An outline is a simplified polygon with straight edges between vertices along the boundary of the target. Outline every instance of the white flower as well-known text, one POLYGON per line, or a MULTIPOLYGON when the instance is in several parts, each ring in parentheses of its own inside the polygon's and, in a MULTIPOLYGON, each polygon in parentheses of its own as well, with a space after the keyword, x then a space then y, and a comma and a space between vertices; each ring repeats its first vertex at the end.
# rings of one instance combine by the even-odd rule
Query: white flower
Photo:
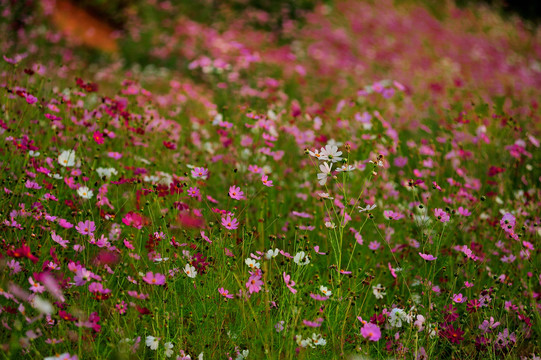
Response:
POLYGON ((359 212, 369 211, 373 211, 372 210, 377 207, 376 206, 375 204, 373 205, 368 205, 368 206, 364 208, 360 206, 358 206, 359 210, 359 212))
POLYGON ((78 195, 84 199, 91 199, 93 195, 93 191, 89 189, 89 188, 85 186, 81 186, 77 191, 78 195))
POLYGON ((329 144, 324 147, 326 148, 322 148, 320 153, 321 155, 321 159, 330 161, 335 162, 341 161, 342 159, 343 158, 339 156, 343 153, 340 151, 338 151, 338 147, 334 145, 329 145, 329 144))
POLYGON ((187 276, 191 278, 195 278, 197 274, 196 268, 190 265, 191 264, 186 264, 185 268, 183 269, 187 276))
POLYGON ((320 160, 324 160, 321 157, 321 155, 317 149, 313 151, 311 151, 309 150, 308 152, 310 156, 314 157, 320 160))
POLYGON ((386 295, 385 291, 386 289, 381 284, 377 284, 377 285, 372 287, 374 296, 378 299, 383 299, 384 295, 386 295))
POLYGON ((246 258, 245 261, 246 265, 252 269, 258 269, 260 268, 260 264, 253 259, 251 258, 246 258))
POLYGON ((304 251, 299 251, 294 257, 293 261, 298 265, 306 265, 310 263, 310 259, 306 255, 304 251))
POLYGON ((330 229, 334 229, 336 226, 333 222, 327 221, 326 223, 325 221, 325 226, 330 229))
POLYGON ((279 249, 277 248, 273 250, 272 249, 268 250, 265 255, 265 258, 269 260, 275 257, 279 254, 279 249))
POLYGON ((49 357, 45 357, 44 360, 64 360, 72 358, 70 357, 72 356, 68 353, 64 353, 59 355, 49 357))
POLYGON ((331 296, 332 294, 332 293, 328 288, 324 286, 320 286, 320 291, 326 296, 331 296))
POLYGON ((318 195, 322 198, 331 200, 335 198, 331 197, 329 197, 331 196, 327 193, 318 193, 318 195))
POLYGON ((322 336, 321 334, 317 334, 313 333, 312 336, 312 340, 314 345, 318 346, 322 346, 326 345, 326 341, 322 336))
POLYGON ((76 161, 75 151, 71 150, 65 150, 59 155, 58 159, 58 163, 62 166, 68 167, 72 167, 75 165, 76 161))
POLYGON ((37 310, 41 313, 50 315, 54 313, 54 309, 50 302, 38 296, 35 296, 31 301, 31 306, 37 310))
POLYGON ((350 172, 355 170, 356 168, 354 166, 345 164, 335 169, 339 172, 350 172))
POLYGON ((146 341, 145 340, 146 346, 148 346, 151 350, 155 350, 158 348, 160 339, 152 336, 147 336, 146 341))
POLYGON ((247 349, 240 352, 239 352, 236 358, 236 360, 242 360, 247 358, 249 354, 249 350, 247 349))
POLYGON ((173 354, 173 349, 174 345, 170 342, 166 342, 164 345, 166 349, 165 354, 166 357, 171 357, 173 354))
POLYGON ((331 176, 332 168, 332 162, 330 166, 329 165, 329 164, 325 162, 326 163, 321 164, 319 167, 322 172, 317 174, 317 176, 320 185, 325 185, 328 177, 331 176))
POLYGON ((31 150, 28 152, 29 156, 34 157, 38 157, 40 154, 40 152, 35 152, 32 150, 31 150))
POLYGON ((404 310, 398 308, 394 308, 391 312, 389 318, 389 324, 393 327, 401 327, 402 325, 402 320, 406 321, 407 319, 407 315, 404 310))
POLYGON ((96 169, 96 171, 101 179, 102 178, 105 176, 106 178, 110 178, 113 175, 117 175, 118 173, 118 171, 114 168, 100 168, 102 167, 96 169))

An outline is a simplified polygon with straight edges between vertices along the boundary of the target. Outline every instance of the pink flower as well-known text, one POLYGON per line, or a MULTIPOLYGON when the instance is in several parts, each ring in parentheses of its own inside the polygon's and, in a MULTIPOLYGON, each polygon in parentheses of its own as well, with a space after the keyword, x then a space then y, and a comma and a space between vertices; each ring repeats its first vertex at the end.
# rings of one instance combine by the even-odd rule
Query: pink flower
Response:
POLYGON ((428 254, 424 254, 419 252, 419 254, 424 260, 429 261, 433 261, 437 259, 437 257, 432 256, 434 255, 428 254))
POLYGON ((390 220, 398 220, 404 218, 404 215, 400 213, 397 213, 391 210, 385 210, 384 212, 384 216, 390 220))
POLYGON ((35 96, 28 94, 26 97, 26 99, 27 103, 31 105, 37 102, 38 100, 35 96))
POLYGON ((467 299, 467 297, 462 297, 464 296, 460 293, 461 294, 454 294, 452 300, 456 303, 462 303, 466 301, 467 299))
POLYGON ((191 171, 192 177, 197 178, 207 179, 208 177, 208 169, 207 169, 203 167, 196 167, 191 171))
POLYGON ((474 284, 467 281, 464 282, 465 287, 470 288, 474 286, 474 284))
POLYGON ((143 279, 146 283, 154 285, 161 285, 165 284, 165 280, 167 278, 163 275, 159 273, 154 274, 151 272, 147 272, 143 279))
POLYGON ((73 227, 73 224, 64 219, 58 219, 58 222, 59 226, 64 227, 62 228, 68 229, 73 227))
POLYGON ((93 221, 87 220, 84 222, 79 222, 76 228, 77 231, 82 235, 88 235, 92 236, 94 232, 96 229, 95 224, 93 221))
POLYGON ((35 293, 42 293, 45 291, 45 287, 31 277, 30 276, 28 280, 31 285, 30 290, 35 293))
POLYGON ((284 282, 285 282, 288 289, 294 294, 298 293, 297 292, 297 290, 292 287, 295 286, 296 283, 292 280, 291 281, 291 276, 286 274, 287 273, 283 272, 283 276, 284 282))
POLYGON ((241 188, 234 185, 229 188, 229 196, 234 199, 237 200, 241 200, 244 198, 244 194, 242 190, 241 192, 241 188))
POLYGON ((232 299, 233 297, 233 295, 229 293, 229 291, 225 289, 222 287, 223 288, 219 288, 218 290, 221 295, 229 299, 232 299))
POLYGON ((196 187, 190 187, 187 192, 189 196, 194 197, 199 197, 200 195, 200 190, 196 187))
POLYGON ((372 323, 366 323, 361 329, 361 335, 365 338, 371 341, 378 341, 381 337, 381 332, 380 328, 376 325, 372 323))
POLYGON ((232 220, 231 216, 228 215, 228 216, 221 219, 221 222, 222 224, 226 229, 233 230, 237 229, 239 224, 236 218, 233 218, 232 220))
POLYGON ((434 211, 435 216, 442 222, 444 223, 449 221, 450 219, 450 217, 446 212, 439 208, 436 208, 434 211))
POLYGON ((119 160, 123 155, 121 153, 115 152, 108 152, 108 156, 111 158, 116 159, 114 160, 119 160))
POLYGON ((205 231, 200 231, 200 234, 202 238, 206 241, 210 243, 212 243, 212 239, 211 241, 210 239, 207 235, 206 237, 205 231))
POLYGON ((463 216, 467 216, 466 217, 471 215, 471 213, 468 209, 464 208, 461 205, 457 210, 458 213, 463 216))
POLYGON ((272 187, 273 186, 273 182, 272 180, 268 180, 268 176, 267 175, 263 175, 261 179, 262 183, 266 186, 268 187, 272 187))
POLYGON ((329 297, 318 294, 310 293, 310 297, 315 300, 320 301, 325 301, 329 299, 329 297))
POLYGON ((256 292, 256 293, 260 291, 263 284, 262 280, 261 282, 261 277, 257 275, 252 275, 249 279, 247 283, 246 282, 246 287, 247 287, 250 294, 254 292, 256 292))

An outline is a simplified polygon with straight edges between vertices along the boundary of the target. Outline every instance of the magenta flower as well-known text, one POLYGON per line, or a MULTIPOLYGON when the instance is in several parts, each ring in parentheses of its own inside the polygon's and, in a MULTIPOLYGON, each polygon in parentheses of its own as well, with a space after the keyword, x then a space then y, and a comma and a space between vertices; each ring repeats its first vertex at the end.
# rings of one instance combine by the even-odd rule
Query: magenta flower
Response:
POLYGON ((218 290, 221 295, 229 299, 232 299, 233 297, 233 295, 229 293, 229 291, 225 289, 222 287, 223 288, 219 288, 218 290))
POLYGON ((377 341, 381 338, 381 331, 379 327, 375 324, 371 323, 366 323, 361 329, 361 335, 368 340, 376 342, 377 341))
POLYGON ((424 260, 429 261, 433 261, 437 259, 437 257, 432 256, 434 255, 428 254, 424 254, 419 252, 419 254, 424 260))
POLYGON ((268 176, 267 175, 263 175, 261 179, 262 183, 266 186, 268 187, 272 187, 273 186, 273 182, 272 180, 268 180, 268 176))
POLYGON ((104 143, 104 138, 102 133, 98 131, 95 131, 93 134, 93 138, 96 143, 100 145, 104 143))
POLYGON ((237 229, 239 224, 236 218, 230 218, 232 217, 228 215, 227 217, 223 217, 221 220, 222 225, 227 229, 232 230, 233 230, 237 229))
POLYGON ((159 273, 154 274, 151 272, 147 272, 143 279, 146 283, 153 285, 161 285, 165 284, 165 280, 167 278, 163 275, 159 273))
POLYGON ((37 102, 38 100, 35 96, 28 94, 26 97, 26 99, 27 103, 31 105, 37 102))
POLYGON ((234 185, 229 188, 229 196, 234 199, 237 200, 241 200, 244 198, 244 194, 242 190, 241 192, 241 188, 234 185))
POLYGON ((446 212, 439 208, 435 208, 437 209, 434 209, 434 213, 438 220, 444 223, 449 221, 450 219, 450 217, 446 212))
POLYGON ((298 293, 297 292, 297 290, 292 287, 295 286, 296 283, 292 280, 291 281, 291 276, 286 274, 287 273, 283 272, 283 276, 284 282, 285 282, 288 289, 294 294, 298 293))
POLYGON ((77 226, 76 225, 76 230, 82 235, 88 235, 92 236, 94 232, 96 229, 95 224, 93 221, 87 220, 83 222, 79 222, 77 226))

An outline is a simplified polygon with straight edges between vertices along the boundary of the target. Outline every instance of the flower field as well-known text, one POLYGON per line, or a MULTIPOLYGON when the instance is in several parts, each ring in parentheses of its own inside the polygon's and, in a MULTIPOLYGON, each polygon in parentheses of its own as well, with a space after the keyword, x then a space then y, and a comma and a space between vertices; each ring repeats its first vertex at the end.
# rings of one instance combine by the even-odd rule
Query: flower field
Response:
POLYGON ((0 359, 532 359, 541 357, 541 224, 541 32, 514 18, 505 20, 486 7, 457 8, 449 2, 433 12, 413 1, 340 1, 320 3, 297 20, 285 18, 277 31, 255 26, 270 19, 269 13, 251 8, 240 15, 223 5, 204 21, 196 21, 177 3, 157 0, 129 9, 125 26, 107 45, 110 53, 90 48, 51 25, 54 1, 42 1, 15 31, 8 20, 16 11, 11 0, 0 0, 3 17, 0 68, 0 205, 0 359))

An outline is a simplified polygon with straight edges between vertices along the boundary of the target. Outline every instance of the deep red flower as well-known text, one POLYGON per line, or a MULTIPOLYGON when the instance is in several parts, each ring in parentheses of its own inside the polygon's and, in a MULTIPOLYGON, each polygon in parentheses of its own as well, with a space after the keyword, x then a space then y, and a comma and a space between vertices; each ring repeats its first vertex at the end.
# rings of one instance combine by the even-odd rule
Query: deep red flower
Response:
POLYGON ((440 330, 439 335, 449 340, 451 343, 460 344, 464 339, 462 335, 464 334, 464 331, 462 330, 458 327, 456 329, 450 324, 446 324, 442 326, 442 330, 440 330))

